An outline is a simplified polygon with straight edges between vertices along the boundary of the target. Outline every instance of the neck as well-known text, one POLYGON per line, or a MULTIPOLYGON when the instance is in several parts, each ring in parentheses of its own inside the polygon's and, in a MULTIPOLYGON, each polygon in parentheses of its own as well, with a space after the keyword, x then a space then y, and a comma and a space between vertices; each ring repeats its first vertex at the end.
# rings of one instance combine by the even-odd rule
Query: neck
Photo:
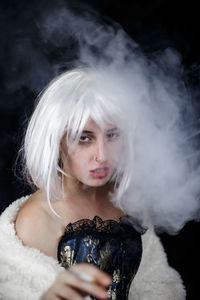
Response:
POLYGON ((71 202, 79 204, 79 205, 89 203, 93 205, 101 205, 109 200, 109 193, 113 191, 113 184, 105 184, 104 186, 98 187, 93 187, 87 186, 82 183, 69 178, 67 178, 64 182, 64 189, 66 196, 66 200, 69 204, 71 202))

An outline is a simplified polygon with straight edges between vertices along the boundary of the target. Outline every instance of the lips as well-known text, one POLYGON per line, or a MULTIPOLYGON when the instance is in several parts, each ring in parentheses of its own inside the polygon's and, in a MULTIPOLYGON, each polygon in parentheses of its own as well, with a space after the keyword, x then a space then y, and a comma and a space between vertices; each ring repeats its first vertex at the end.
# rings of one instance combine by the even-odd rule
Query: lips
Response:
POLYGON ((108 167, 104 167, 102 168, 98 168, 90 171, 90 174, 95 178, 103 178, 107 176, 109 172, 109 168, 108 167))

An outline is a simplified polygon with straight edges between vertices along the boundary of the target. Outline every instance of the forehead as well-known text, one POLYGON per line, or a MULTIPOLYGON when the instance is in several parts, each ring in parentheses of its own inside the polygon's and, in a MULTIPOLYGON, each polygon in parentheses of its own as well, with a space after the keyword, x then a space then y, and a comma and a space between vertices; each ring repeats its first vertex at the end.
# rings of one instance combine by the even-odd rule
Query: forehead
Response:
POLYGON ((93 119, 89 118, 85 125, 83 129, 83 131, 85 130, 92 131, 107 130, 114 128, 116 128, 116 126, 112 123, 105 121, 101 124, 101 126, 98 125, 93 119))

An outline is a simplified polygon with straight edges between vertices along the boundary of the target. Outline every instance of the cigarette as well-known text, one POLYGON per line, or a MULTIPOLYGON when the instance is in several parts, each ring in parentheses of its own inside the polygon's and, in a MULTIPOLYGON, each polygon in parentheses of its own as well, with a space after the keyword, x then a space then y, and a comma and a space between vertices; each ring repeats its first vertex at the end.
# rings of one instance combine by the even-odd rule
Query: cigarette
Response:
POLYGON ((70 270, 70 272, 71 272, 76 276, 81 279, 88 282, 94 282, 94 280, 90 275, 80 272, 74 270, 70 270))

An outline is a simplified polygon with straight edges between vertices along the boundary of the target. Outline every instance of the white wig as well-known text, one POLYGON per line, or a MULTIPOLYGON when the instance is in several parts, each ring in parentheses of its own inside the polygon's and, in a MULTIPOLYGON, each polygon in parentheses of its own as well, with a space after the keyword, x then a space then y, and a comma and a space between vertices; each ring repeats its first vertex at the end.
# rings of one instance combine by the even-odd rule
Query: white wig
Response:
POLYGON ((123 93, 119 88, 118 79, 114 72, 103 69, 79 68, 66 72, 54 79, 43 92, 40 96, 38 103, 29 123, 25 137, 24 148, 25 170, 29 179, 36 187, 46 191, 48 202, 51 208, 50 199, 60 199, 63 195, 62 180, 60 174, 68 175, 59 167, 60 149, 60 145, 63 137, 67 132, 67 144, 69 148, 73 141, 78 141, 86 123, 90 117, 101 127, 107 122, 114 124, 122 133, 124 142, 123 155, 119 160, 118 164, 118 168, 115 175, 112 179, 115 183, 115 190, 113 196, 117 199, 123 196, 129 185, 131 174, 130 161, 132 153, 130 138, 130 133, 132 129, 125 115, 126 106, 122 98, 124 97, 123 93))

